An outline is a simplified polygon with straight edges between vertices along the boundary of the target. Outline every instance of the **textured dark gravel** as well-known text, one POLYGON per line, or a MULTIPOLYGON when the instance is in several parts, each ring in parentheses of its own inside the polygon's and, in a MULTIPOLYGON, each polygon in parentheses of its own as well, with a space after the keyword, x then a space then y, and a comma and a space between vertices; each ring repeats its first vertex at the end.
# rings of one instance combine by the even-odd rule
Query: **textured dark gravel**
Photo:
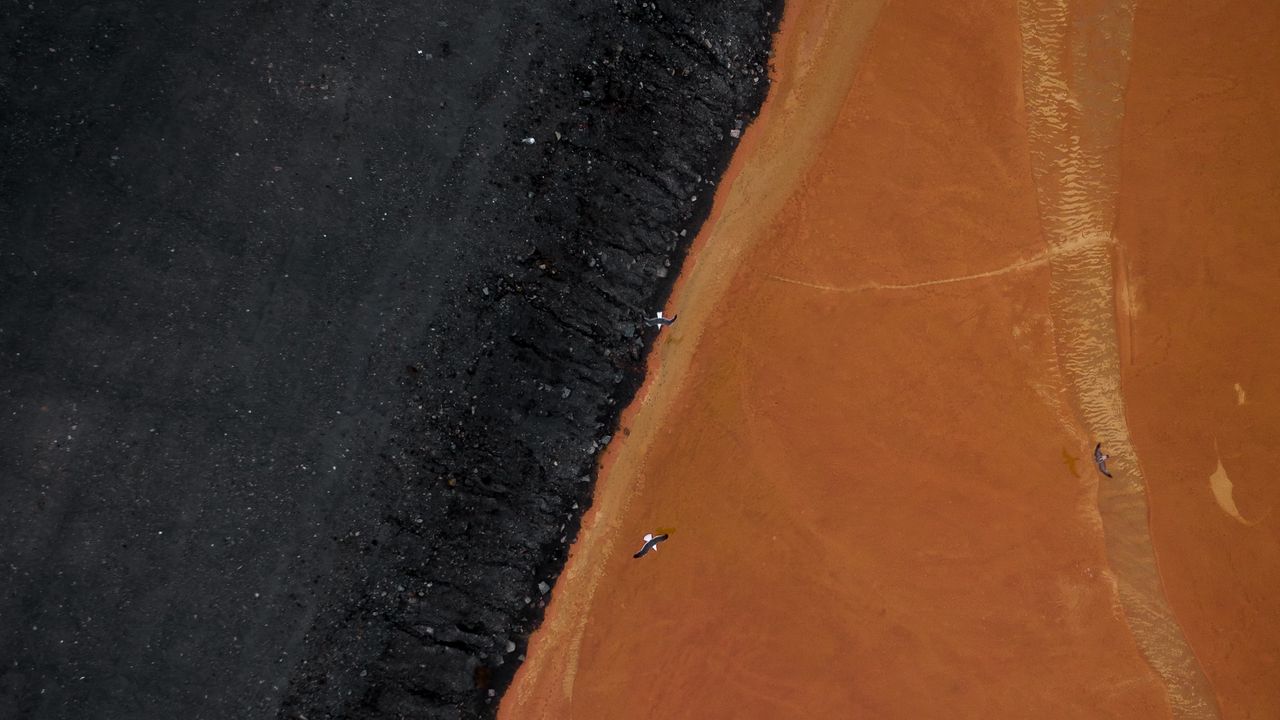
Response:
POLYGON ((476 2, 104 2, 91 5, 55 0, 0 8, 0 718, 465 718, 490 716, 522 654, 589 500, 596 458, 636 386, 650 335, 639 320, 661 304, 736 141, 729 132, 749 122, 766 92, 768 44, 780 10, 777 0, 476 2))

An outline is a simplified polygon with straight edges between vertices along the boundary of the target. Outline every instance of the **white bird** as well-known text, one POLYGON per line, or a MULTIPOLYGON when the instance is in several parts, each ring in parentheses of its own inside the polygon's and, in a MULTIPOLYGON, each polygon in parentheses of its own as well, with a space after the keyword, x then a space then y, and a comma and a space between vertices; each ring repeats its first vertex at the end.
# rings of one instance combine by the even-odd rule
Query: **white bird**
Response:
POLYGON ((1099 443, 1095 446, 1094 453, 1094 461, 1100 472, 1104 475, 1109 478, 1113 477, 1106 467, 1106 462, 1110 456, 1101 450, 1101 443, 1099 443))
POLYGON ((647 534, 643 536, 644 543, 641 549, 632 556, 638 559, 646 554, 651 550, 656 552, 658 544, 668 539, 669 535, 665 533, 659 535, 647 534))
POLYGON ((645 324, 651 326, 658 327, 660 328, 674 323, 678 316, 673 315, 673 316, 669 318, 665 317, 662 311, 658 311, 655 317, 645 319, 645 324))

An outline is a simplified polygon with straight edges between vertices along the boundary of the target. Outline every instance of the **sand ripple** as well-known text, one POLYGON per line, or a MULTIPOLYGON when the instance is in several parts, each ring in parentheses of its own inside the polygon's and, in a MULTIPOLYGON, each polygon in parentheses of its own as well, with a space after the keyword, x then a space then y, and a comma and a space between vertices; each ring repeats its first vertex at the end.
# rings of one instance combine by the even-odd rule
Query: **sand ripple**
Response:
POLYGON ((1115 288, 1111 248, 1119 179, 1119 146, 1135 3, 1122 1, 1078 3, 1069 7, 1065 0, 1023 0, 1019 4, 1023 51, 1023 78, 1033 170, 1051 275, 1051 311, 1060 364, 1067 380, 1076 414, 1090 434, 1103 442, 1113 456, 1114 480, 1099 484, 1098 508, 1105 530, 1108 556, 1123 610, 1142 651, 1164 683, 1176 718, 1218 718, 1215 696, 1165 598, 1150 535, 1145 483, 1125 418, 1115 320, 1115 288))

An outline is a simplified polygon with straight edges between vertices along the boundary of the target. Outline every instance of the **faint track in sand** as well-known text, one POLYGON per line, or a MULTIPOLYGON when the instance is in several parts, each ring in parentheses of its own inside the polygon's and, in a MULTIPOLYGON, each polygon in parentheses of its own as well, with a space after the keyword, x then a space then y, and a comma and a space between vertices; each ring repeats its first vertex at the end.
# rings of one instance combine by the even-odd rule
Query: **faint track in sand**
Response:
POLYGON ((972 281, 991 278, 1047 266, 1053 256, 1083 250, 1088 245, 1104 244, 1109 245, 1114 243, 1108 238, 1081 238, 1058 247, 1052 247, 1029 258, 1025 258, 995 269, 968 274, 901 284, 875 282, 871 281, 851 286, 841 286, 804 281, 777 275, 768 275, 770 279, 786 283, 823 291, 845 293, 853 293, 882 290, 889 291, 910 290, 972 281))

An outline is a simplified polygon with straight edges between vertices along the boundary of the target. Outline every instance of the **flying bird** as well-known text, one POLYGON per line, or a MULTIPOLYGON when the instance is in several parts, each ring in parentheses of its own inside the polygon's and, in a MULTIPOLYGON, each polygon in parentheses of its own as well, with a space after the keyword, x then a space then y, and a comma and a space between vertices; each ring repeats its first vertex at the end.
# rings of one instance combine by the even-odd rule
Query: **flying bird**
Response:
POLYGON ((1109 478, 1113 477, 1106 467, 1106 461, 1111 457, 1107 454, 1102 452, 1100 441, 1095 447, 1093 455, 1095 464, 1100 472, 1104 475, 1109 478))
POLYGON ((660 328, 674 323, 678 316, 673 315, 673 316, 669 318, 665 317, 662 311, 658 311, 655 317, 645 319, 645 324, 651 326, 660 328))
POLYGON ((656 552, 658 544, 668 539, 669 535, 664 533, 659 535, 647 534, 643 537, 644 543, 640 550, 632 556, 637 559, 645 555, 651 550, 656 552))

